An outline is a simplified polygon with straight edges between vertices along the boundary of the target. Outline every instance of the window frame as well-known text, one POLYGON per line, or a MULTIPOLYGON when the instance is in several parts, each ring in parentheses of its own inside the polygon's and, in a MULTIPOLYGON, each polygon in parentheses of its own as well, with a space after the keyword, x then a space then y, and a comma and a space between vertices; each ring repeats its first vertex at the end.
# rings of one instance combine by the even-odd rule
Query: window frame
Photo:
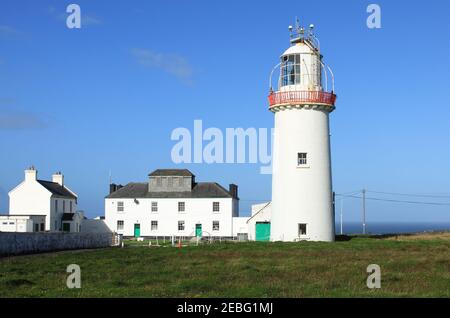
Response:
POLYGON ((178 201, 178 213, 185 213, 186 211, 186 206, 185 201, 178 201))
POLYGON ((217 221, 212 221, 212 231, 220 231, 220 221, 216 220, 217 221))
POLYGON ((158 213, 158 201, 151 201, 151 213, 158 213))
POLYGON ((297 155, 297 167, 308 167, 308 153, 306 152, 298 152, 297 155))
POLYGON ((117 201, 117 212, 122 213, 125 211, 124 206, 124 201, 117 201))
POLYGON ((157 231, 158 229, 158 220, 151 220, 151 231, 157 231))
POLYGON ((178 220, 178 230, 179 232, 184 231, 185 231, 186 225, 185 226, 185 221, 183 220, 178 220))
POLYGON ((213 205, 212 208, 213 213, 220 213, 220 201, 213 201, 212 204, 213 205))
POLYGON ((117 220, 116 227, 118 232, 119 231, 123 231, 124 229, 124 220, 117 220))

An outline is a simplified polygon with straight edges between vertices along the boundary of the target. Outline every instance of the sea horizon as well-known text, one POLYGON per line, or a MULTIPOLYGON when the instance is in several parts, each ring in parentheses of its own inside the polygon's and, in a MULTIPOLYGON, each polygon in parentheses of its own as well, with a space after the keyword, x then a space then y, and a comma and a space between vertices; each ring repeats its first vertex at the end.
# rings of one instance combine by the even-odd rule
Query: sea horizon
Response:
MULTIPOLYGON (((434 232, 446 231, 450 231, 450 222, 367 222, 366 225, 366 234, 393 234, 434 232)), ((362 223, 354 222, 343 222, 343 234, 362 234, 362 223)), ((340 234, 340 223, 336 221, 335 226, 336 234, 340 234)))

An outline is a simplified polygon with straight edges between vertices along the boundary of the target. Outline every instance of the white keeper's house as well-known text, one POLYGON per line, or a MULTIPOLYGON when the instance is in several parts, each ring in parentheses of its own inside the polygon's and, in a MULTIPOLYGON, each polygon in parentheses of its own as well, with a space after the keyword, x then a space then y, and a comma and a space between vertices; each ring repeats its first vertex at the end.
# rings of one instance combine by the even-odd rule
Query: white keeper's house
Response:
POLYGON ((35 232, 54 231, 77 232, 81 232, 81 226, 84 216, 82 212, 77 212, 77 195, 64 184, 64 177, 60 172, 56 173, 52 176, 52 181, 39 180, 37 177, 37 170, 33 166, 25 171, 25 180, 9 192, 9 215, 0 215, 0 231, 7 232, 35 232))
POLYGON ((228 190, 215 182, 196 182, 195 177, 188 169, 158 169, 149 174, 147 182, 137 183, 130 183, 125 186, 110 184, 110 193, 105 199, 105 217, 106 223, 111 230, 127 237, 218 237, 227 238, 238 237, 244 234, 238 231, 247 232, 245 223, 248 218, 239 218, 239 202, 237 185, 230 184, 228 190))

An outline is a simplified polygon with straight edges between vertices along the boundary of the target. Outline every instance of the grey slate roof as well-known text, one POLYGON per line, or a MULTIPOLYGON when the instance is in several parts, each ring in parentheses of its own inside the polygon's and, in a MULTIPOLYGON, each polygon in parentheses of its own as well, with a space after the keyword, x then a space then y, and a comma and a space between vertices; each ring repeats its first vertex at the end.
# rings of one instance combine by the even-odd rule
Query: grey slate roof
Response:
POLYGON ((75 199, 78 198, 74 195, 66 188, 57 183, 48 181, 41 180, 37 180, 37 181, 54 195, 58 197, 63 197, 68 198, 75 199))
POLYGON ((149 176, 195 176, 187 169, 157 169, 150 173, 149 176))
POLYGON ((105 198, 232 198, 232 196, 227 190, 217 183, 211 182, 199 182, 194 185, 192 191, 174 192, 148 192, 148 183, 130 183, 118 190, 110 194, 105 198))

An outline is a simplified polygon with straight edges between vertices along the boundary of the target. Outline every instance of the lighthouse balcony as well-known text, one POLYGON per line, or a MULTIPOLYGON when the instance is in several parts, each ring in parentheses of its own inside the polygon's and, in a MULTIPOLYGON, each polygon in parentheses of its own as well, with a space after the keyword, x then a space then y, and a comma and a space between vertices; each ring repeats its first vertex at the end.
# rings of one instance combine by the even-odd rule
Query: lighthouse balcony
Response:
POLYGON ((271 110, 276 108, 294 106, 303 106, 307 105, 314 106, 314 105, 328 107, 333 111, 336 100, 336 96, 333 92, 315 91, 279 91, 275 92, 271 92, 268 97, 269 103, 269 107, 271 110))

